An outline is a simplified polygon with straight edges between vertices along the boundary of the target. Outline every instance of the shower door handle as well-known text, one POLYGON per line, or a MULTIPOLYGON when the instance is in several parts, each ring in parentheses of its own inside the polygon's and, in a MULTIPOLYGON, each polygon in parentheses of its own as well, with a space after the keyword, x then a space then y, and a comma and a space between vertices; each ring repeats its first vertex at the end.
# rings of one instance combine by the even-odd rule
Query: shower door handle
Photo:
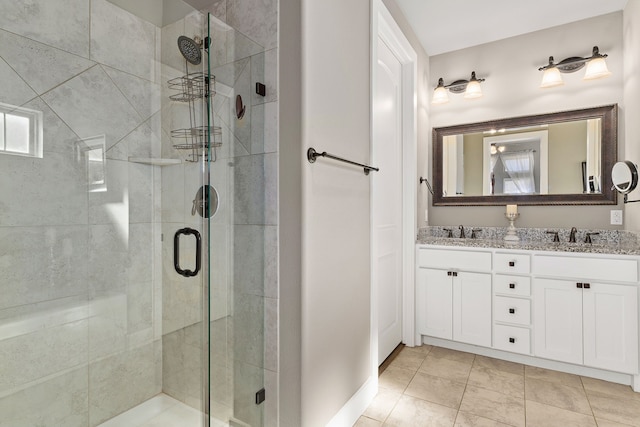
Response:
POLYGON ((197 275, 201 267, 201 235, 197 230, 189 228, 184 228, 176 231, 174 238, 174 267, 177 273, 185 277, 192 277, 197 275), (196 257, 195 268, 193 271, 186 269, 183 270, 180 266, 179 245, 180 235, 191 235, 195 236, 196 242, 196 257))

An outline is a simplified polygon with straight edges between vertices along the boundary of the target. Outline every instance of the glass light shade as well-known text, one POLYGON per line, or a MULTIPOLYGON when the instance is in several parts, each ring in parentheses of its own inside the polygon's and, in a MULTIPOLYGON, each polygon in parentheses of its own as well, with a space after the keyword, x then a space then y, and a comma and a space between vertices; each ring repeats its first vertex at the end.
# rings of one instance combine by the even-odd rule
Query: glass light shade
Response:
POLYGON ((464 95, 465 100, 466 99, 473 99, 483 97, 482 92, 480 84, 477 80, 471 80, 467 85, 464 95))
POLYGON ((545 70, 543 76, 542 81, 540 87, 542 88, 546 88, 564 85, 564 83, 560 72, 558 68, 554 67, 545 70))
POLYGON ((443 104, 448 102, 449 100, 447 89, 441 86, 438 86, 434 91, 432 99, 432 104, 443 104))
POLYGON ((598 57, 593 59, 588 62, 584 78, 584 80, 590 80, 602 78, 611 75, 611 72, 608 70, 605 59, 601 57, 598 57))

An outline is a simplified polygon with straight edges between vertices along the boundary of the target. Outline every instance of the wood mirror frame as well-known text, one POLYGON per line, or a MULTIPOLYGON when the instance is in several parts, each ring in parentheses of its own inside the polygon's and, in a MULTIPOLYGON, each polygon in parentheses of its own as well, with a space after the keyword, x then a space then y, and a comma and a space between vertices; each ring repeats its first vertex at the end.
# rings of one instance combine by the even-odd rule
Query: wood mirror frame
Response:
POLYGON ((476 123, 434 128, 432 132, 433 150, 433 206, 463 206, 468 205, 483 206, 514 204, 523 205, 600 205, 617 204, 617 192, 612 189, 611 170, 617 159, 617 104, 605 106, 562 112, 510 118, 476 123), (483 132, 491 129, 514 128, 581 120, 592 119, 601 118, 602 139, 601 156, 602 174, 601 193, 510 195, 443 196, 443 136, 483 132))

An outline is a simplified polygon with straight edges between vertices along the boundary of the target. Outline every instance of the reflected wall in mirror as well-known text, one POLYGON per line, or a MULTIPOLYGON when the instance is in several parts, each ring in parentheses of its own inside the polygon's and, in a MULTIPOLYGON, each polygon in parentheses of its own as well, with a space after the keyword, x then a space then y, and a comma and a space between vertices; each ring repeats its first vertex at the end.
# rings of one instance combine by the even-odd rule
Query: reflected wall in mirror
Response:
POLYGON ((600 107, 547 114, 512 118, 471 124, 433 128, 434 205, 501 205, 512 203, 524 205, 563 204, 616 204, 616 193, 612 190, 610 172, 617 157, 617 104, 600 107))

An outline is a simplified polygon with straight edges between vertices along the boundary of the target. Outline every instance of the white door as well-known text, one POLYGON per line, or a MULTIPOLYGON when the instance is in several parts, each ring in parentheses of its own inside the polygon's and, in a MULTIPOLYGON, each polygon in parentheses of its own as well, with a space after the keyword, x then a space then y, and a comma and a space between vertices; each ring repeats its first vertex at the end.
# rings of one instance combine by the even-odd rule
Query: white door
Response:
POLYGON ((636 286, 630 286, 596 283, 590 283, 588 288, 583 288, 584 334, 584 365, 615 371, 638 374, 638 320, 637 311, 638 303, 636 286))
POLYGON ((492 315, 491 274, 456 272, 453 281, 453 340, 487 347, 491 347, 492 315))
POLYGON ((382 363, 393 350, 402 340, 402 166, 402 105, 401 100, 402 68, 401 64, 384 42, 378 38, 375 90, 373 112, 373 138, 372 161, 381 171, 372 174, 372 238, 373 286, 377 286, 378 294, 378 363, 382 363))
POLYGON ((533 291, 535 315, 534 319, 535 349, 536 356, 565 362, 583 364, 582 351, 582 289, 574 282, 563 280, 538 279, 534 282, 533 291))

